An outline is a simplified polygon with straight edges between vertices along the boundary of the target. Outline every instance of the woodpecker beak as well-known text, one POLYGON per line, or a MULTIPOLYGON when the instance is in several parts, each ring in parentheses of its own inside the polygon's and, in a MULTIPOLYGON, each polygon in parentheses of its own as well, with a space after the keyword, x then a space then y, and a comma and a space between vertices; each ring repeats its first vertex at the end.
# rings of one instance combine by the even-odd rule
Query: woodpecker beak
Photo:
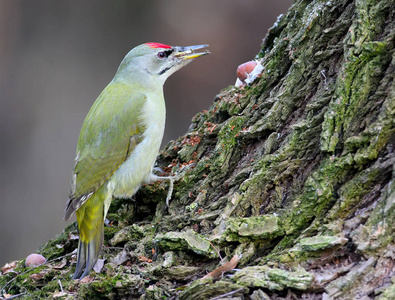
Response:
POLYGON ((181 47, 177 46, 173 48, 176 50, 175 57, 180 58, 183 60, 187 60, 192 59, 205 55, 209 54, 211 53, 207 50, 206 50, 203 52, 194 53, 195 50, 207 47, 210 45, 197 45, 193 46, 181 47))

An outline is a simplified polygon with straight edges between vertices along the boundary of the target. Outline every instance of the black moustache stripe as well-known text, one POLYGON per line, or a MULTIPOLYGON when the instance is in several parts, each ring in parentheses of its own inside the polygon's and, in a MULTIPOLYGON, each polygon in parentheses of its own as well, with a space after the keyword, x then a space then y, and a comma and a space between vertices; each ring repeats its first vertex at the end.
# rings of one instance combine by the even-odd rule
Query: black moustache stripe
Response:
POLYGON ((168 67, 164 69, 159 72, 158 74, 161 75, 163 74, 171 68, 169 67, 168 67))

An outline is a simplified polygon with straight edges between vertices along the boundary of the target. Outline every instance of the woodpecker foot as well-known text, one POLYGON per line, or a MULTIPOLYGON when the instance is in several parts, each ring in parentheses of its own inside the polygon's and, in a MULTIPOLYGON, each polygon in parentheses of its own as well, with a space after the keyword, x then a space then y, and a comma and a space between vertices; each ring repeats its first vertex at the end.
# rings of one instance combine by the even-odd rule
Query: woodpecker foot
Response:
POLYGON ((113 224, 114 223, 106 218, 104 221, 104 225, 107 227, 114 227, 113 224))
MULTIPOLYGON (((181 168, 175 175, 171 176, 158 176, 154 174, 151 174, 150 178, 150 182, 168 180, 169 182, 169 188, 166 199, 166 204, 167 208, 169 206, 169 202, 173 193, 174 183, 184 177, 187 172, 193 167, 197 164, 193 163, 188 165, 181 168)), ((155 168, 153 169, 157 169, 161 170, 159 168, 155 168)))
POLYGON ((158 167, 154 167, 153 170, 154 173, 163 174, 164 174, 164 173, 163 169, 162 169, 158 167))

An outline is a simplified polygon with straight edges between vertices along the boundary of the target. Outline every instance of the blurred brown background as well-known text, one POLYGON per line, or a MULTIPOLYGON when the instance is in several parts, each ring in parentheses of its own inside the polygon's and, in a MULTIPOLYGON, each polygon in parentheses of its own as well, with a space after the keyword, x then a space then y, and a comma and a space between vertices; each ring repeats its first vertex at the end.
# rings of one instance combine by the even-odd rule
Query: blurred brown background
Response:
POLYGON ((97 1, 48 1, 38 0, 32 1, 0 0, 0 189, 1 193, 0 220, 0 266, 11 260, 23 258, 49 239, 60 233, 67 224, 61 221, 69 190, 69 183, 79 131, 85 116, 98 95, 111 79, 125 54, 136 45, 151 41, 183 46, 207 43, 212 54, 202 58, 170 77, 165 86, 165 94, 167 105, 167 120, 164 144, 186 132, 193 116, 198 112, 209 107, 216 94, 223 88, 235 83, 237 65, 253 58, 259 51, 262 38, 275 21, 278 15, 286 12, 292 0, 207 0, 97 1))

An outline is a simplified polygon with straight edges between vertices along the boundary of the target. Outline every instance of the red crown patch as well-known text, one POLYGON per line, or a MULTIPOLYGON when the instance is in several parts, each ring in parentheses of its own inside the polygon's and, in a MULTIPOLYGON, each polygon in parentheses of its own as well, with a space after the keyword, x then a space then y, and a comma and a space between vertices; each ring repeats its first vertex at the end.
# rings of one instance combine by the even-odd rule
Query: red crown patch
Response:
POLYGON ((147 45, 151 48, 160 48, 169 49, 173 48, 171 46, 160 43, 149 42, 151 43, 146 43, 146 45, 147 45))

